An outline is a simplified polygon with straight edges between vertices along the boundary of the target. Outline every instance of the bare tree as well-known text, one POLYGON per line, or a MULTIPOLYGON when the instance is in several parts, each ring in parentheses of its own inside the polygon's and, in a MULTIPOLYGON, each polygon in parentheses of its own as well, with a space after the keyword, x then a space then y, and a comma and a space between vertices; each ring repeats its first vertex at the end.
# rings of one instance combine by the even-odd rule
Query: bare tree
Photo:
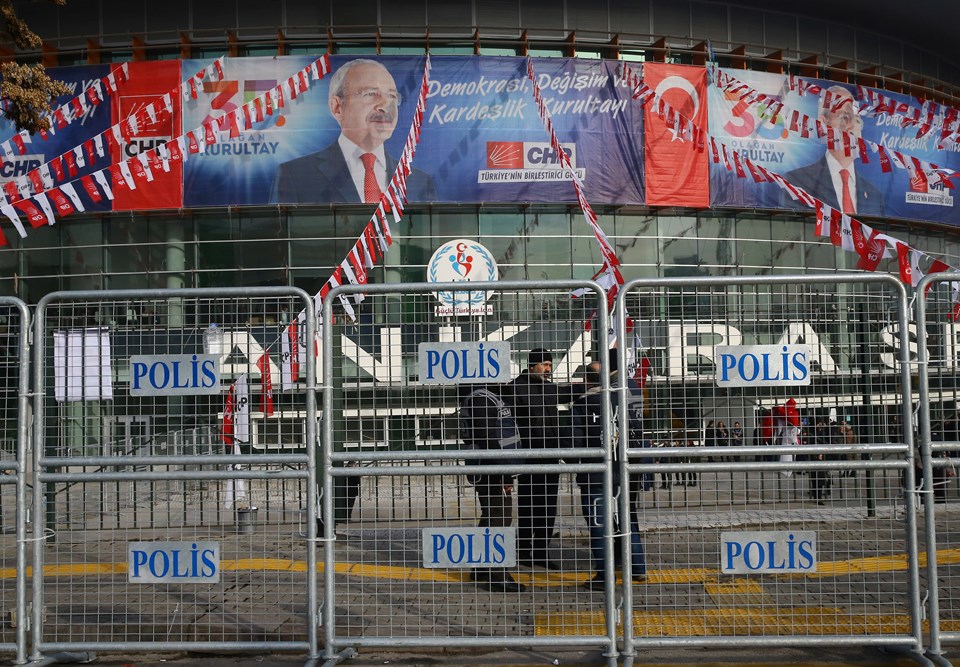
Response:
MULTIPOLYGON (((2 78, 0 85, 0 96, 3 116, 15 123, 18 130, 25 129, 31 133, 49 129, 50 123, 48 116, 52 104, 58 96, 69 93, 70 89, 61 82, 50 78, 41 64, 31 65, 5 61, 0 67, 2 78)), ((0 30, 0 36, 12 41, 17 48, 24 50, 38 50, 42 45, 42 41, 17 14, 12 0, 0 0, 0 16, 3 20, 0 30)), ((57 6, 66 5, 66 0, 48 0, 57 6)))

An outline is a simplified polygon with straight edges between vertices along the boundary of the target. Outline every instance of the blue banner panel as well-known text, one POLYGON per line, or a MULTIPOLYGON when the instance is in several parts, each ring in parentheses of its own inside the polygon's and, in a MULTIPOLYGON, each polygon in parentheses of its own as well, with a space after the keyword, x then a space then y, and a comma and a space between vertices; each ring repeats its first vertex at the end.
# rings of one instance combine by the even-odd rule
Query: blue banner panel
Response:
MULTIPOLYGON (((836 116, 828 120, 821 111, 822 95, 790 91, 787 76, 731 69, 723 70, 771 99, 782 101, 785 107, 772 123, 763 103, 749 104, 713 85, 709 86, 710 133, 730 149, 807 190, 810 194, 837 209, 843 209, 844 180, 848 180, 846 195, 858 218, 883 216, 960 225, 960 214, 952 191, 941 184, 912 182, 909 171, 894 166, 885 174, 881 166, 881 156, 869 148, 861 155, 855 143, 848 157, 840 146, 831 155, 825 139, 818 139, 812 122, 818 118, 848 132, 859 133, 866 140, 937 165, 955 170, 960 169, 960 155, 954 146, 944 150, 937 148, 938 131, 917 139, 917 126, 900 128, 898 118, 884 113, 873 117, 858 113, 863 102, 857 99, 857 87, 821 80, 806 80, 819 86, 833 96, 850 94, 856 102, 838 107, 836 116), (790 128, 792 110, 809 116, 811 131, 807 138, 790 128), (845 158, 849 168, 846 175, 839 173, 845 158)), ((735 171, 728 171, 722 163, 710 165, 711 189, 711 207, 781 208, 811 210, 792 199, 775 184, 754 181, 747 172, 747 178, 738 178, 735 171)), ((883 95, 919 108, 921 104, 908 96, 883 91, 883 95)))
MULTIPOLYGON (((425 58, 407 56, 362 58, 331 56, 332 72, 282 109, 233 140, 221 133, 220 142, 184 164, 184 206, 214 206, 281 203, 294 204, 357 203, 365 200, 367 181, 362 155, 371 152, 374 176, 381 188, 393 173, 413 119, 425 58)), ((568 174, 564 175, 536 109, 524 58, 446 56, 431 58, 430 84, 421 135, 408 184, 410 202, 576 202, 576 196, 568 174)), ((615 82, 616 63, 567 59, 534 60, 534 68, 561 144, 570 154, 591 203, 642 204, 643 198, 642 108, 631 98, 630 89, 615 82)), ((184 133, 264 92, 308 65, 314 57, 226 59, 224 81, 205 86, 197 102, 183 104, 184 133)), ((194 71, 207 63, 185 60, 184 71, 194 71)))
MULTIPOLYGON (((87 140, 111 128, 112 108, 116 98, 108 95, 106 100, 95 106, 86 100, 86 111, 80 118, 61 128, 54 128, 56 134, 49 134, 45 141, 38 133, 32 136, 24 155, 16 155, 11 159, 4 158, 0 167, 0 184, 25 176, 28 172, 81 145, 87 140)), ((70 101, 93 82, 109 74, 112 65, 91 65, 62 68, 51 68, 47 70, 49 76, 66 84, 71 92, 61 97, 51 106, 55 109, 70 101)), ((108 167, 111 163, 111 155, 107 154, 92 161, 84 154, 84 167, 78 167, 76 178, 69 176, 64 166, 64 179, 54 179, 57 185, 108 167)), ((82 200, 86 211, 104 211, 112 209, 110 202, 105 196, 100 203, 95 203, 83 193, 83 189, 77 181, 75 188, 82 200)), ((14 123, 0 117, 0 143, 9 140, 15 133, 14 123)))

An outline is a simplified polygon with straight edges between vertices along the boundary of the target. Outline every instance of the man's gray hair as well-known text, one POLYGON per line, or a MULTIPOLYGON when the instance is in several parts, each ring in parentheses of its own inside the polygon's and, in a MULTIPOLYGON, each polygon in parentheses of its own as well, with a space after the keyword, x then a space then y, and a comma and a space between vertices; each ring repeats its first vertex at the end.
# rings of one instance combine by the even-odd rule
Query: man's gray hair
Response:
POLYGON ((829 93, 831 97, 831 104, 836 104, 835 96, 840 95, 849 96, 851 100, 851 107, 856 114, 856 97, 852 92, 840 85, 833 85, 824 89, 819 100, 818 111, 818 116, 822 121, 825 113, 834 113, 832 109, 828 109, 826 105, 827 94, 829 93))
POLYGON ((340 66, 334 73, 331 78, 329 90, 329 98, 338 97, 343 97, 345 90, 345 83, 348 73, 355 67, 362 65, 373 65, 381 68, 385 71, 390 72, 380 63, 371 59, 357 59, 348 62, 340 66))

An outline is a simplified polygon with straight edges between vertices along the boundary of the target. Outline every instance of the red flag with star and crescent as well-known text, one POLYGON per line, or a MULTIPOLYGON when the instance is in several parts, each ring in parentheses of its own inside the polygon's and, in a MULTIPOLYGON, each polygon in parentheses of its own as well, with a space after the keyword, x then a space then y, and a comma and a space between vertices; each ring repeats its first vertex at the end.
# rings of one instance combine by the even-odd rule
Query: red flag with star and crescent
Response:
MULTIPOLYGON (((657 206, 674 206, 709 207, 709 176, 707 152, 697 152, 695 143, 676 136, 675 126, 658 117, 656 102, 650 101, 645 105, 644 121, 645 137, 646 204, 657 206)), ((699 67, 647 62, 644 66, 644 81, 656 94, 685 119, 706 131, 708 117, 706 68, 699 67)))

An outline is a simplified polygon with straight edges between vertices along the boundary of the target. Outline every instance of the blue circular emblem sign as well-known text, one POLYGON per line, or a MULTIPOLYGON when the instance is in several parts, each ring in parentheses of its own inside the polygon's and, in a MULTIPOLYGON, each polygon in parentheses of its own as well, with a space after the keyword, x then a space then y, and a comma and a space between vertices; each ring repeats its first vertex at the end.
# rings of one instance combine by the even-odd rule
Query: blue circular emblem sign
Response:
MULTIPOLYGON (((495 261, 489 251, 482 245, 474 241, 463 239, 455 239, 444 244, 434 252, 428 265, 428 282, 434 283, 457 282, 492 282, 498 280, 498 269, 495 261)), ((433 293, 440 303, 436 310, 436 314, 441 316, 484 315, 492 313, 492 306, 485 304, 493 293, 484 291, 441 291, 433 293)))

